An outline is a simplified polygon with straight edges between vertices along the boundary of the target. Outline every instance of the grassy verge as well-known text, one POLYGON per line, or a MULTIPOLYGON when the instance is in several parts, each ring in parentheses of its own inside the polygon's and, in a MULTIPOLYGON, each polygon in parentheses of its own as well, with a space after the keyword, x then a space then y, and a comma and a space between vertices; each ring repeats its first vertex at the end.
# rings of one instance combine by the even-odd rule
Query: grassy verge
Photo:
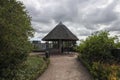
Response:
POLYGON ((46 59, 42 57, 36 56, 29 56, 27 60, 24 64, 24 65, 20 70, 19 68, 18 74, 19 80, 34 80, 43 73, 48 66, 49 62, 49 59, 46 59))

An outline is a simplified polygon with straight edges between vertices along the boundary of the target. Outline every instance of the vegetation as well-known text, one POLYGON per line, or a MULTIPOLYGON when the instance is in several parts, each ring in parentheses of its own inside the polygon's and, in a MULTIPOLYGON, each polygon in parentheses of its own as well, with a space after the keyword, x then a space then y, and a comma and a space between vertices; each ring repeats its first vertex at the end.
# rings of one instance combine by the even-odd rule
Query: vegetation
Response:
POLYGON ((48 66, 49 62, 49 59, 44 58, 39 56, 32 56, 28 57, 27 61, 25 61, 24 66, 18 70, 17 75, 18 76, 13 79, 15 80, 34 80, 39 76, 41 75, 39 74, 42 74, 48 66))
POLYGON ((1 78, 4 78, 6 80, 13 80, 13 79, 16 75, 16 70, 18 70, 23 62, 27 59, 28 53, 29 53, 31 49, 31 45, 29 41, 28 42, 28 37, 32 36, 33 30, 31 26, 30 18, 28 14, 27 16, 27 11, 26 11, 24 6, 21 2, 14 0, 4 0, 0 1, 0 80, 4 80, 1 78))
POLYGON ((120 79, 120 72, 119 74, 120 69, 120 65, 117 64, 120 64, 116 61, 116 57, 115 57, 111 54, 111 50, 115 48, 120 47, 119 43, 115 43, 114 41, 118 38, 116 37, 109 37, 109 32, 105 31, 99 31, 101 32, 97 32, 88 37, 85 41, 82 41, 78 47, 77 48, 77 49, 80 53, 78 57, 85 65, 93 76, 95 80, 116 80, 120 79))

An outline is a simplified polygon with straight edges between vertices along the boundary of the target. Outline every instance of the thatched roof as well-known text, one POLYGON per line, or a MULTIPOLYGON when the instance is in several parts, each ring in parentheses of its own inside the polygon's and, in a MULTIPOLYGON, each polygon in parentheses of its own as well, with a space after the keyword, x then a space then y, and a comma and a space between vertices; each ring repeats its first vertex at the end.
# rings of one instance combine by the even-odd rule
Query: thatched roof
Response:
POLYGON ((45 36, 42 40, 47 41, 61 40, 74 40, 75 41, 79 39, 63 24, 62 23, 61 21, 54 29, 45 36))

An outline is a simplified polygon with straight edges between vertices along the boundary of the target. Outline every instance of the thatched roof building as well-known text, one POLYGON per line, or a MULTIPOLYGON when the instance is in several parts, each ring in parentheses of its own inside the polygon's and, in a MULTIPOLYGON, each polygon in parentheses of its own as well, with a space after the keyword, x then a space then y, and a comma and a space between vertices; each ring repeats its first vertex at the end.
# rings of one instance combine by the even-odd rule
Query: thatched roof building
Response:
POLYGON ((56 24, 56 27, 50 32, 41 40, 46 41, 52 41, 52 45, 53 43, 52 47, 53 49, 57 49, 59 51, 55 53, 63 53, 63 49, 67 46, 66 45, 69 47, 70 46, 76 45, 75 44, 78 39, 64 24, 63 25, 61 21, 57 26, 56 24))

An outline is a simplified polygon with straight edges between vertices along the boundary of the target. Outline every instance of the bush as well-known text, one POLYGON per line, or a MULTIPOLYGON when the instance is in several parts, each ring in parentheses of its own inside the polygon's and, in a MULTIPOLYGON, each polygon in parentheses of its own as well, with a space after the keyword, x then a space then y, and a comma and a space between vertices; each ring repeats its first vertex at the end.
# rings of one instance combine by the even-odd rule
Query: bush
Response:
POLYGON ((111 55, 111 50, 116 48, 120 47, 120 45, 119 45, 120 43, 115 43, 114 44, 114 39, 115 41, 116 37, 108 37, 109 35, 110 34, 106 31, 99 31, 101 32, 97 32, 88 37, 85 41, 82 41, 78 47, 77 48, 77 49, 80 53, 78 57, 83 63, 85 65, 92 75, 94 79, 95 80, 119 80, 120 78, 120 66, 115 64, 118 62, 116 59, 120 59, 115 57, 116 55, 116 53, 114 57, 112 53, 111 55))
POLYGON ((112 55, 113 56, 115 61, 118 63, 120 63, 120 48, 116 49, 112 49, 111 51, 112 55))
POLYGON ((32 36, 33 29, 32 29, 31 25, 30 18, 27 14, 27 10, 26 12, 24 5, 20 2, 15 0, 4 0, 0 1, 0 78, 5 78, 5 80, 12 80, 16 75, 17 70, 18 70, 21 65, 27 58, 28 54, 31 50, 31 45, 29 41, 28 42, 28 37, 32 36))
POLYGON ((102 32, 98 32, 91 35, 93 36, 89 36, 86 40, 81 42, 77 50, 81 53, 81 57, 88 59, 88 61, 93 62, 108 62, 106 63, 110 62, 110 59, 111 61, 113 57, 111 53, 111 49, 116 48, 115 43, 114 44, 115 37, 108 37, 108 35, 109 35, 107 31, 100 31, 102 32))

